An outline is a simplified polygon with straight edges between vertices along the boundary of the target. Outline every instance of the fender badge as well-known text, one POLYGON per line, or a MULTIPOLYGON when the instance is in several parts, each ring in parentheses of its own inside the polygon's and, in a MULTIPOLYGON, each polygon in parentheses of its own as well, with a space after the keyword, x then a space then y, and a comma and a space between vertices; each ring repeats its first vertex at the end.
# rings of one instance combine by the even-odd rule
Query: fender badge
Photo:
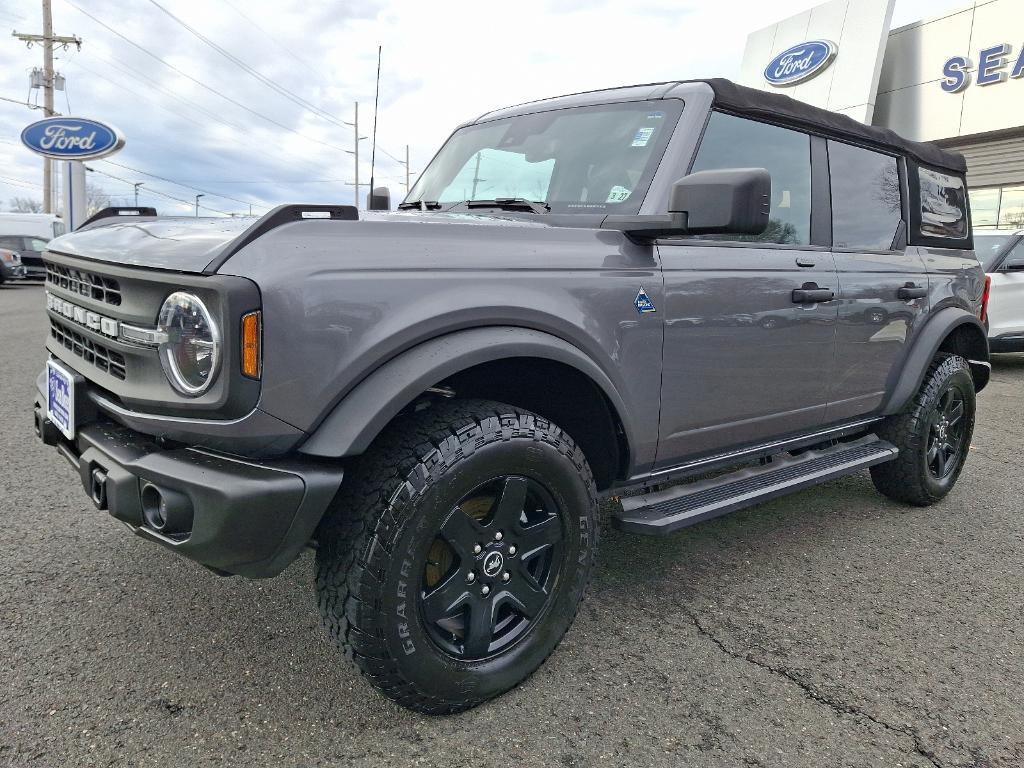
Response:
POLYGON ((656 308, 652 301, 641 286, 641 287, 633 303, 640 314, 652 313, 656 312, 656 308))

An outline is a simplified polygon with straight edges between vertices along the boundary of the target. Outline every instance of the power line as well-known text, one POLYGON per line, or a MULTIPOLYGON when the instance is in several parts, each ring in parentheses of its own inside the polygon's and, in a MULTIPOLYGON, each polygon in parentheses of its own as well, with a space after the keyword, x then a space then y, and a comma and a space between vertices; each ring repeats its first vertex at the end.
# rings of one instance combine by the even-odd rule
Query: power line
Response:
POLYGON ((316 72, 316 68, 297 55, 290 47, 283 44, 279 41, 265 29, 239 8, 230 0, 221 0, 227 5, 237 14, 251 25, 261 32, 265 37, 284 51, 298 63, 302 65, 310 72, 316 72))
POLYGON ((343 148, 337 146, 303 134, 293 128, 282 123, 251 108, 216 89, 202 82, 130 39, 79 6, 72 0, 63 1, 102 27, 140 51, 204 89, 220 97, 246 111, 280 128, 296 135, 307 141, 316 143, 338 151, 345 152, 343 148))
MULTIPOLYGON (((157 81, 141 72, 119 64, 99 55, 89 50, 88 55, 129 76, 184 105, 188 106, 207 117, 234 130, 245 131, 244 127, 236 123, 231 122, 197 104, 174 93, 164 87, 157 81)), ((84 67, 77 59, 75 65, 84 67)))
POLYGON ((195 29, 155 0, 149 0, 149 2, 201 41, 219 53, 225 58, 248 74, 286 98, 310 111, 315 115, 340 127, 347 127, 353 124, 337 118, 316 105, 297 95, 285 87, 265 76, 243 60, 228 51, 195 29))
POLYGON ((105 158, 102 161, 148 177, 176 185, 184 188, 246 205, 258 205, 265 208, 265 201, 261 200, 254 201, 250 200, 243 200, 214 192, 151 173, 105 158))
MULTIPOLYGON (((148 194, 154 194, 191 206, 195 204, 193 201, 185 200, 151 188, 146 188, 148 194)), ((98 173, 113 179, 134 186, 134 182, 128 180, 114 175, 99 169, 89 167, 88 170, 98 173)), ((229 217, 230 213, 205 205, 199 205, 200 208, 229 217)))

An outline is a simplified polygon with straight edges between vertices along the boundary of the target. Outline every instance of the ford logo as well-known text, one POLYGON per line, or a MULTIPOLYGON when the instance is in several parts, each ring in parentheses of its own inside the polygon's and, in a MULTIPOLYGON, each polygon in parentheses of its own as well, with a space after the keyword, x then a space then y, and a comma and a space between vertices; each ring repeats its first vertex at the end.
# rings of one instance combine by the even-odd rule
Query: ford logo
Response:
POLYGON ((764 70, 765 80, 770 84, 777 87, 791 86, 814 77, 829 66, 839 51, 835 43, 827 40, 811 40, 792 47, 781 53, 772 60, 764 70))
POLYGON ((21 137, 22 143, 35 153, 54 159, 73 160, 94 159, 115 153, 124 145, 124 138, 117 129, 100 122, 81 118, 61 117, 51 117, 31 124, 22 130, 21 137))

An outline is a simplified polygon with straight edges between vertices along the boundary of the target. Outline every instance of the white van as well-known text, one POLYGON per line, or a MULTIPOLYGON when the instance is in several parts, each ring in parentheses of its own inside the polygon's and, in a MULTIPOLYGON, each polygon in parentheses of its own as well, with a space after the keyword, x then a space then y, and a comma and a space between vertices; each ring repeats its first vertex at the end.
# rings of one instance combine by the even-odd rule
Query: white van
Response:
POLYGON ((46 272, 42 259, 42 253, 50 240, 67 232, 62 218, 52 214, 12 213, 0 213, 0 249, 6 249, 18 253, 25 268, 25 277, 29 279, 45 279, 46 272))

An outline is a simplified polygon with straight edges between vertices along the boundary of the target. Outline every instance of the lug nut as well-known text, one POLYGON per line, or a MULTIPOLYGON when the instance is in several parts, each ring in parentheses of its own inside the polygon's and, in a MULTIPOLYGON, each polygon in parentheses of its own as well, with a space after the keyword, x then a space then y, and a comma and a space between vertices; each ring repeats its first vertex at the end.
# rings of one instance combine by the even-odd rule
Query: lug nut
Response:
POLYGON ((508 550, 508 555, 512 556, 516 555, 517 549, 515 545, 511 545, 508 550))
POLYGON ((473 583, 476 579, 476 577, 475 572, 470 571, 467 575, 467 582, 469 583, 473 583))
POLYGON ((499 532, 496 532, 495 537, 494 537, 496 541, 501 541, 503 537, 503 533, 501 531, 497 531, 499 532))
POLYGON ((507 582, 511 579, 510 573, 506 572, 502 574, 502 580, 503 582, 507 582))
POLYGON ((473 550, 475 554, 479 554, 482 550, 482 546, 480 544, 476 544, 473 549, 473 550))
POLYGON ((490 587, 486 585, 484 585, 481 590, 482 595, 487 596, 490 592, 490 587))

